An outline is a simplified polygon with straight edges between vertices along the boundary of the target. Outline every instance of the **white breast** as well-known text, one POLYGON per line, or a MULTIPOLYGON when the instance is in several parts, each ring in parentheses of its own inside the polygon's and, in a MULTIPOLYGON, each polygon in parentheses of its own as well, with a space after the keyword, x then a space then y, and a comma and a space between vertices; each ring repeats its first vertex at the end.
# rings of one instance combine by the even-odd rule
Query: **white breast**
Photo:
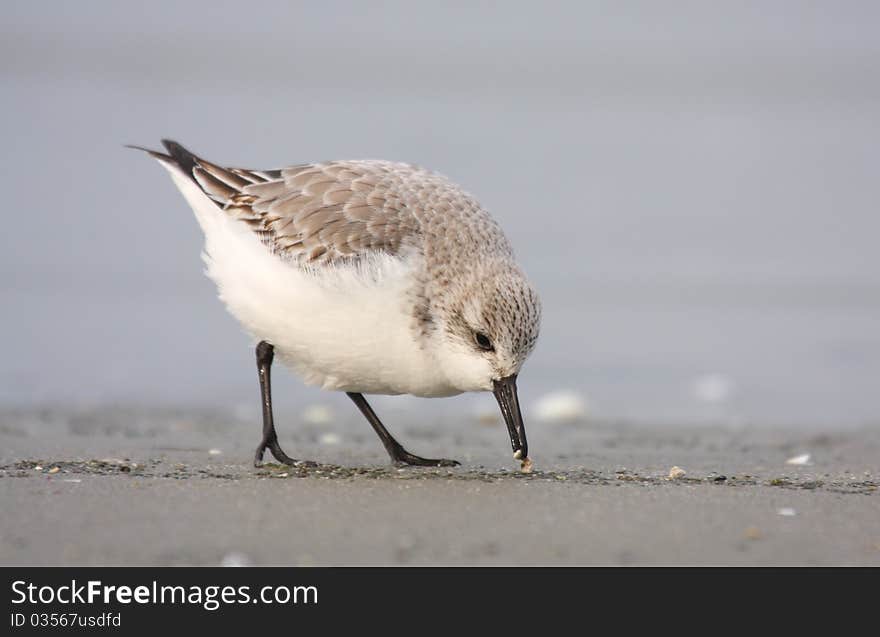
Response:
POLYGON ((356 267, 322 265, 310 272, 273 255, 245 224, 226 215, 187 178, 170 168, 173 179, 195 211, 206 238, 204 259, 207 265, 206 273, 217 285, 221 300, 254 338, 272 343, 280 360, 300 375, 306 383, 333 390, 383 394, 412 394, 420 396, 447 396, 459 393, 442 372, 428 344, 421 344, 412 337, 413 318, 407 295, 419 264, 416 255, 404 258, 378 254, 356 267))

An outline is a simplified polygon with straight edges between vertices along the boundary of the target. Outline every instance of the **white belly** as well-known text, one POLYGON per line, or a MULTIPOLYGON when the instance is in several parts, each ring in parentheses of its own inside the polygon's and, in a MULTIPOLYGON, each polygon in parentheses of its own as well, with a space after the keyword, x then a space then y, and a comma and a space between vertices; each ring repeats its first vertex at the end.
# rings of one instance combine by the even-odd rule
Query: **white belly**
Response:
POLYGON ((368 260, 361 266, 320 267, 317 271, 306 271, 273 255, 245 224, 227 216, 187 179, 172 172, 172 176, 194 210, 206 237, 205 250, 206 273, 218 286, 219 295, 229 310, 256 340, 265 340, 273 345, 280 360, 301 376, 306 383, 320 386, 326 389, 379 394, 412 394, 420 396, 447 396, 459 393, 442 372, 427 345, 423 347, 413 337, 413 318, 407 294, 418 264, 416 260, 380 255, 368 260))

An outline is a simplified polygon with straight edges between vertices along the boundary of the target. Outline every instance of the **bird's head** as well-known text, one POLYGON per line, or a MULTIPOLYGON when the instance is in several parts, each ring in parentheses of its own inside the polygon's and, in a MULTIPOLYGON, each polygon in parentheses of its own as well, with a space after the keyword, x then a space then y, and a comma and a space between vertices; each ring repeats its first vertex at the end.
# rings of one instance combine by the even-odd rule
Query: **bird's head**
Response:
POLYGON ((441 368, 452 386, 461 391, 493 391, 510 431, 515 457, 527 458, 527 447, 517 395, 516 379, 525 361, 535 346, 539 334, 541 311, 539 297, 520 269, 508 261, 500 261, 473 268, 463 277, 450 283, 438 312, 436 357, 441 368))

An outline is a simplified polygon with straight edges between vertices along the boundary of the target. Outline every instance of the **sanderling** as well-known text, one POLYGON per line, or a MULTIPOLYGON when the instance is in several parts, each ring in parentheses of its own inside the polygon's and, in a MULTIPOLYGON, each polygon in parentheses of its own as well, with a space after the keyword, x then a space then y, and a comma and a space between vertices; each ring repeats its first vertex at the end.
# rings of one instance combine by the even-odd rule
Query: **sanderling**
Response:
POLYGON ((199 158, 174 141, 162 140, 167 153, 142 148, 163 165, 192 208, 205 235, 206 274, 217 284, 220 299, 254 338, 263 412, 263 434, 254 459, 259 466, 267 447, 281 463, 296 464, 280 447, 273 422, 270 371, 275 353, 307 383, 347 393, 373 427, 394 463, 428 466, 454 466, 455 460, 422 458, 406 451, 388 432, 365 399, 364 394, 409 394, 426 397, 449 396, 471 391, 493 391, 507 425, 514 455, 527 468, 531 467, 516 386, 517 375, 537 341, 540 319, 540 299, 515 261, 511 247, 498 225, 475 199, 441 175, 408 164, 374 160, 338 161, 296 165, 275 171, 226 168, 199 158))

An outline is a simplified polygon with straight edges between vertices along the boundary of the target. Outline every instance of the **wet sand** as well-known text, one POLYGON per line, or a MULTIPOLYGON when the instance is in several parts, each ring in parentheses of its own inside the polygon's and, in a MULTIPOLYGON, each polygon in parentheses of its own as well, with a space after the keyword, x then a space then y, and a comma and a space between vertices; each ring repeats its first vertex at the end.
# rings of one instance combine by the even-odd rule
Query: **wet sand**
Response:
POLYGON ((260 427, 250 414, 231 415, 213 411, 112 408, 79 411, 47 408, 0 412, 0 564, 201 564, 237 563, 310 565, 461 564, 744 564, 880 565, 880 426, 827 432, 802 428, 652 426, 618 423, 532 425, 529 432, 536 472, 523 476, 512 461, 503 425, 461 421, 441 427, 439 423, 391 427, 414 453, 456 457, 464 464, 452 470, 390 467, 367 425, 354 419, 318 425, 299 421, 293 414, 278 417, 281 442, 292 456, 318 461, 318 467, 250 466, 260 427), (809 465, 786 465, 788 457, 810 453, 809 465), (685 477, 668 479, 671 466, 684 468, 685 477))

